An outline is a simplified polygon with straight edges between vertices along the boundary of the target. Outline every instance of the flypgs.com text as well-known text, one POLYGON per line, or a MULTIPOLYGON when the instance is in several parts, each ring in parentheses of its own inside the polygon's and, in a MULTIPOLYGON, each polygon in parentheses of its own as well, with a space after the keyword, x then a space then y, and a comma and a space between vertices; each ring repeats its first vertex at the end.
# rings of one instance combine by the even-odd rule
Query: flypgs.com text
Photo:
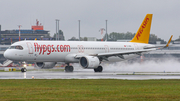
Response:
POLYGON ((35 51, 35 52, 39 52, 39 56, 40 54, 44 55, 46 52, 48 56, 49 55, 53 52, 70 52, 71 50, 70 49, 70 45, 55 45, 57 46, 51 45, 46 45, 42 44, 44 45, 39 45, 38 43, 34 43, 35 51))

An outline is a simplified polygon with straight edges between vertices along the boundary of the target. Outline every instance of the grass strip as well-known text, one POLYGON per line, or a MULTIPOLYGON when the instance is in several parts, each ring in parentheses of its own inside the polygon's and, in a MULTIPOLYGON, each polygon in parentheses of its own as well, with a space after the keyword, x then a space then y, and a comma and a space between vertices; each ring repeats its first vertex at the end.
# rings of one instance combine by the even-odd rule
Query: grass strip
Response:
POLYGON ((175 100, 179 101, 180 99, 180 80, 127 80, 105 79, 81 79, 83 80, 75 79, 51 79, 53 80, 45 79, 28 79, 22 80, 11 79, 9 80, 0 80, 0 101, 9 100, 61 100, 65 101, 68 100, 76 101, 80 100, 85 101, 105 101, 124 100, 129 101, 127 100, 136 101, 142 100, 153 101, 157 101, 162 100, 160 101, 169 100, 175 100))

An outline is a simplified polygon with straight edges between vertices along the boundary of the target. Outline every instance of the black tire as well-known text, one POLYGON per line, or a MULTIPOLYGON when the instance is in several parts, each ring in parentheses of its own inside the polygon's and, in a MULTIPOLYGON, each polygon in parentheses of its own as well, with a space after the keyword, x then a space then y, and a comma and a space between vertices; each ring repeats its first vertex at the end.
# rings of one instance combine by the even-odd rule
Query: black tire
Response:
POLYGON ((98 72, 98 69, 96 68, 95 67, 94 72, 98 72))
POLYGON ((98 68, 98 72, 102 72, 103 68, 102 66, 98 66, 97 70, 98 68))
POLYGON ((69 72, 73 72, 74 69, 73 66, 69 66, 69 72))
POLYGON ((74 69, 73 66, 66 66, 65 68, 65 72, 73 72, 74 69))
POLYGON ((24 72, 24 70, 25 69, 21 68, 21 72, 24 72))
POLYGON ((69 72, 68 66, 65 66, 65 72, 69 72))
POLYGON ((26 72, 28 70, 25 68, 21 68, 21 72, 26 72))
POLYGON ((94 69, 94 72, 102 72, 103 69, 102 66, 98 66, 98 67, 94 69))

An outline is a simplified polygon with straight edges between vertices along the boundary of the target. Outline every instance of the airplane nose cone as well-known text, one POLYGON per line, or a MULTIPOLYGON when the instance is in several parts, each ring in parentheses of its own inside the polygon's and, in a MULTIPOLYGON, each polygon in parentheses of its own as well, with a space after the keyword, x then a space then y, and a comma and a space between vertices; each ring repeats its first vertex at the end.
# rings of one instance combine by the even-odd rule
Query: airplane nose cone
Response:
POLYGON ((10 53, 6 50, 3 55, 5 55, 3 56, 7 59, 9 59, 10 54, 8 54, 10 53))

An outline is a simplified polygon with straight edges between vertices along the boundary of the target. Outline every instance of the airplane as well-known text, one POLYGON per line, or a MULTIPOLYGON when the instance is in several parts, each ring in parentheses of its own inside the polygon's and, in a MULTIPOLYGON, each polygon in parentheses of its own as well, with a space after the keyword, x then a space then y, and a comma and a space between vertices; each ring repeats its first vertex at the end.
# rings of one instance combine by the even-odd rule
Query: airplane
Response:
MULTIPOLYGON (((133 39, 129 42, 111 42, 103 41, 105 42, 99 41, 101 42, 80 41, 43 41, 31 40, 19 41, 12 44, 4 53, 4 57, 10 60, 16 61, 35 62, 36 66, 43 69, 53 68, 56 64, 58 62, 63 62, 67 64, 67 66, 65 66, 65 72, 73 72, 74 68, 74 67, 68 64, 72 63, 79 63, 82 68, 87 69, 94 69, 94 72, 101 72, 103 71, 103 67, 101 66, 101 62, 117 62, 133 58, 138 56, 145 52, 153 51, 159 48, 163 48, 168 47, 170 42, 172 38, 172 35, 170 38, 168 42, 165 46, 157 46, 149 44, 148 45, 152 18, 152 14, 147 14, 144 19, 133 39)), ((26 68, 22 68, 22 71, 26 71, 26 68)))

